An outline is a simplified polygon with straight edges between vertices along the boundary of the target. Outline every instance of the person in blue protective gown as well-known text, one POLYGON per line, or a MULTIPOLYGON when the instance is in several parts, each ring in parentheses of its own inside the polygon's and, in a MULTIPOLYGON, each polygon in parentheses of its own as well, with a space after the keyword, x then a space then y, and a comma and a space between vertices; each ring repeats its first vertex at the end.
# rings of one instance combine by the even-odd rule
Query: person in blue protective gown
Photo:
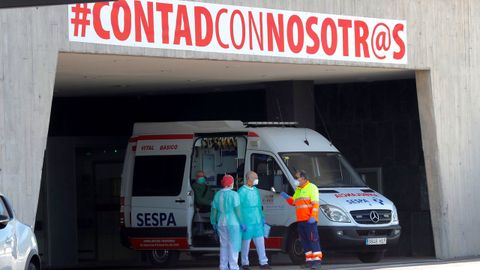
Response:
POLYGON ((211 208, 211 224, 218 234, 220 242, 220 270, 238 270, 238 255, 241 248, 241 241, 242 233, 245 229, 245 226, 242 222, 242 218, 240 208, 240 201, 238 193, 232 190, 233 188, 234 178, 230 175, 225 175, 221 181, 223 188, 215 194, 211 208))
POLYGON ((251 241, 253 240, 258 255, 260 267, 262 269, 272 269, 269 265, 265 250, 264 231, 265 218, 262 209, 261 199, 259 190, 255 187, 258 183, 258 177, 256 173, 250 170, 246 175, 245 185, 240 188, 238 192, 240 198, 241 208, 241 212, 246 228, 242 235, 242 243, 241 258, 242 268, 246 270, 250 269, 248 255, 251 241))

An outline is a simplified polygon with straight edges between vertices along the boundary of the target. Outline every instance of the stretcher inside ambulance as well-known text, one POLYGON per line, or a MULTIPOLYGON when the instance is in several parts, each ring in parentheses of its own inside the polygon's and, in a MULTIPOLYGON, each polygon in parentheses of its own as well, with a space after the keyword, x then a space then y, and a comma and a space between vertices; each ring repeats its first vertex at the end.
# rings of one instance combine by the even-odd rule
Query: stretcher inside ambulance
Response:
POLYGON ((235 188, 239 188, 242 184, 245 173, 251 170, 257 172, 260 181, 257 187, 260 191, 266 222, 271 225, 270 236, 265 240, 268 252, 287 252, 293 263, 302 263, 305 257, 296 232, 295 211, 279 195, 282 191, 292 195, 296 186, 293 176, 295 170, 305 170, 313 183, 319 187, 320 196, 319 231, 323 251, 336 251, 355 252, 363 262, 378 262, 388 248, 397 244, 401 230, 394 204, 379 193, 369 188, 334 146, 320 134, 312 130, 296 127, 295 123, 243 123, 239 121, 202 121, 197 122, 137 123, 128 145, 122 178, 121 199, 121 231, 123 243, 128 247, 146 252, 153 264, 160 266, 173 266, 178 259, 179 252, 187 252, 195 256, 220 250, 217 238, 209 223, 208 213, 199 213, 192 188, 196 172, 204 171, 206 179, 205 183, 213 193, 220 188, 220 180, 226 172, 236 178, 235 188))

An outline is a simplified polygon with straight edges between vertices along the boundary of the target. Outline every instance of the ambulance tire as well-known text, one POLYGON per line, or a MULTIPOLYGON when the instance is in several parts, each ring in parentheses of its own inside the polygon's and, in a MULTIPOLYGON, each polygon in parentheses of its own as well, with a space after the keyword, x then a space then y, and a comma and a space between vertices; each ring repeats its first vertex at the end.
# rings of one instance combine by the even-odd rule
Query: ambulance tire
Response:
POLYGON ((293 264, 301 265, 305 263, 305 257, 302 244, 301 245, 300 239, 296 230, 296 228, 292 228, 289 233, 288 238, 288 244, 287 248, 289 257, 293 264))
POLYGON ((180 253, 178 251, 166 250, 152 250, 147 253, 147 254, 152 265, 162 268, 172 267, 176 266, 177 262, 178 262, 180 253))
POLYGON ((376 263, 382 260, 384 256, 384 251, 375 251, 377 252, 372 252, 358 253, 358 257, 361 262, 366 263, 376 263))

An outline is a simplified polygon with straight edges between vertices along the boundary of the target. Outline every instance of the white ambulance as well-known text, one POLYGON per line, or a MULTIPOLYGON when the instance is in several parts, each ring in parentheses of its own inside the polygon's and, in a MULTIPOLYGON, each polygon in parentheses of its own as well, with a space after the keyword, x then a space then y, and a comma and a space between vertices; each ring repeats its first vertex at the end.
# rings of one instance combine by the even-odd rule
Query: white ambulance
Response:
POLYGON ((123 170, 121 194, 121 219, 123 243, 132 249, 146 251, 153 264, 172 267, 178 259, 180 251, 195 255, 219 251, 219 244, 206 216, 196 212, 191 185, 197 171, 204 171, 207 177, 207 183, 213 191, 220 189, 220 180, 226 172, 237 179, 235 186, 239 187, 245 173, 251 170, 257 172, 266 221, 272 228, 266 243, 267 250, 271 252, 287 252, 294 263, 301 263, 304 259, 303 251, 296 232, 295 210, 282 199, 279 193, 283 191, 293 196, 295 185, 293 174, 295 170, 306 170, 310 180, 319 187, 321 208, 318 227, 323 251, 336 251, 355 252, 362 262, 375 262, 380 260, 387 248, 397 244, 401 231, 396 208, 392 202, 377 192, 369 188, 334 146, 320 134, 310 129, 295 127, 295 123, 273 123, 267 122, 245 123, 238 121, 201 121, 197 122, 135 123, 132 137, 129 141, 123 170))

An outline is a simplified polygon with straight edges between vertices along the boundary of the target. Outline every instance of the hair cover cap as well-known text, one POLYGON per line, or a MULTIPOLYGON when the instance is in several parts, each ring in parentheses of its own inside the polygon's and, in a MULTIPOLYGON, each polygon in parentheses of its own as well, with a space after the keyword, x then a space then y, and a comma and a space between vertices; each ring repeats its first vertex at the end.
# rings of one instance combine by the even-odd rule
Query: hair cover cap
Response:
POLYGON ((232 185, 234 181, 234 179, 231 175, 225 174, 227 175, 224 175, 221 181, 222 186, 224 187, 228 187, 232 185))

